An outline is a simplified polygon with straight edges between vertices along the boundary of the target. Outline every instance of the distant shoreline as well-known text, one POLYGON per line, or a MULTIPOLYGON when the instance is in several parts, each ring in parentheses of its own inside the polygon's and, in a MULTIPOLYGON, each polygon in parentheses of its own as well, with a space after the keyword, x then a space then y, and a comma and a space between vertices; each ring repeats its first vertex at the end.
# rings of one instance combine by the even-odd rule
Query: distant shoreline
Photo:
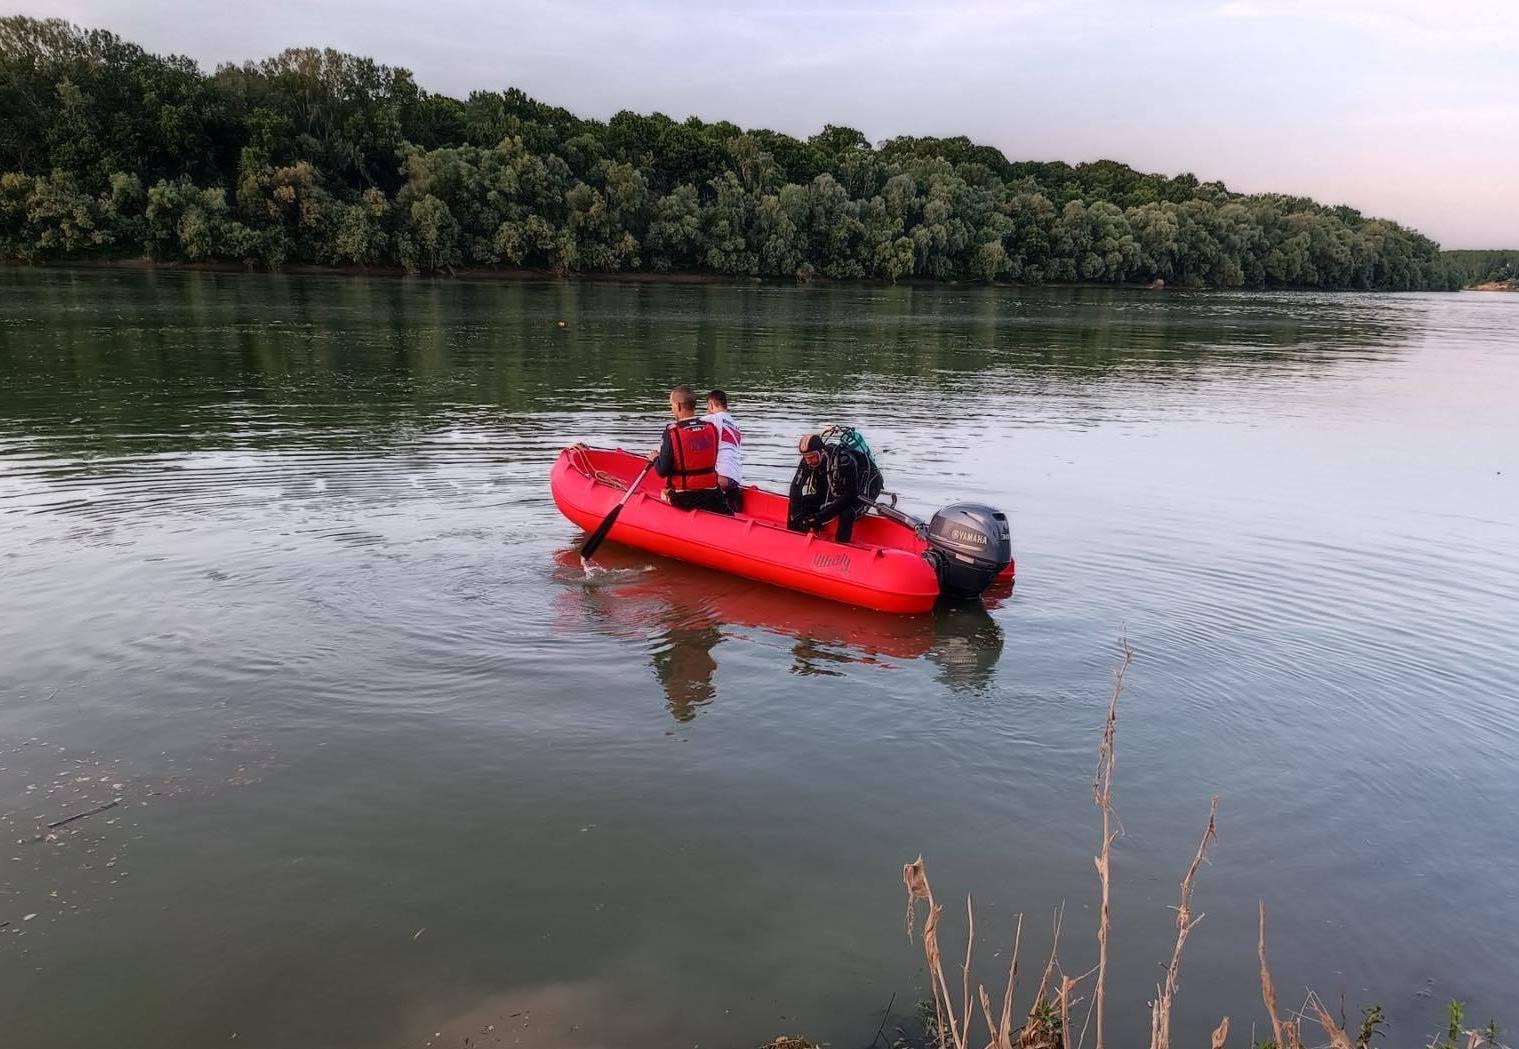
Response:
POLYGON ((1519 292, 1519 282, 1511 281, 1489 281, 1468 286, 1465 290, 1488 292, 1519 292))
MULTIPOLYGON (((452 280, 473 283, 555 282, 560 283, 617 283, 691 285, 745 285, 761 287, 818 285, 851 287, 982 288, 1114 289, 1148 291, 1233 292, 1338 292, 1364 294, 1406 294, 1411 292, 1357 289, 1328 289, 1312 286, 1256 287, 1227 287, 1167 285, 1162 282, 1015 282, 903 278, 896 281, 815 277, 805 282, 787 278, 692 272, 656 272, 645 270, 583 271, 561 274, 546 269, 455 267, 444 273, 414 274, 401 267, 338 265, 286 264, 275 271, 219 260, 197 261, 155 260, 145 256, 130 257, 39 260, 0 260, 0 267, 16 269, 173 271, 304 276, 335 276, 427 281, 452 280)), ((1417 289, 1423 292, 1451 293, 1445 289, 1417 289)), ((1505 290, 1501 287, 1453 290, 1505 290)))
POLYGON ((397 266, 377 266, 288 264, 272 270, 219 260, 197 261, 155 260, 146 256, 119 258, 94 258, 21 261, 0 259, 0 266, 54 270, 120 269, 320 276, 355 276, 426 281, 449 280, 508 283, 523 282, 615 282, 649 284, 791 286, 807 285, 889 287, 1119 288, 1133 290, 1319 290, 1315 289, 1222 289, 1202 288, 1182 289, 1157 282, 1043 282, 1036 284, 1003 281, 937 280, 925 278, 903 278, 896 281, 815 277, 807 281, 783 278, 696 272, 657 272, 645 270, 579 271, 563 274, 548 270, 512 268, 454 267, 445 272, 417 274, 397 266))

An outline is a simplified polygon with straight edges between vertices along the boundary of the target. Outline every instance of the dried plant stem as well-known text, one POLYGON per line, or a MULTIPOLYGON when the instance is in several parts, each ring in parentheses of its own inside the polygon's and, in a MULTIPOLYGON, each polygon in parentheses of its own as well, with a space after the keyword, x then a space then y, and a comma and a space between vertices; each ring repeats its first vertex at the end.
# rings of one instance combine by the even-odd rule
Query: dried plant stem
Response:
POLYGON ((1170 1049, 1171 1012, 1175 997, 1181 960, 1186 941, 1191 930, 1204 916, 1192 917, 1191 898, 1194 882, 1205 857, 1208 846, 1216 837, 1216 819, 1218 799, 1215 795, 1211 801, 1209 817, 1204 834, 1180 886, 1180 901, 1177 910, 1177 936, 1171 959, 1166 968, 1163 987, 1159 988, 1156 1000, 1152 1004, 1152 1024, 1151 1049, 1170 1049))
POLYGON ((1351 1040, 1345 1030, 1338 1024, 1327 1010, 1317 995, 1310 992, 1308 1004, 1312 1007, 1321 1025, 1329 1038, 1332 1049, 1354 1049, 1351 1040))
MULTIPOLYGON (((1050 980, 1058 965, 1058 954, 1064 910, 1063 904, 1055 911, 1052 922, 1052 942, 1049 956, 1023 1023, 1017 1032, 1016 1044, 1025 1049, 1050 1044, 1043 1040, 1047 1034, 1043 1029, 1048 1022, 1049 989, 1050 980)), ((1061 1035, 1062 1043, 1065 1037, 1063 1031, 1061 1035)), ((1013 1040, 1010 1032, 1009 1041, 1013 1040)))
MULTIPOLYGON (((1052 1029, 1046 992, 1050 976, 1056 968, 1061 912, 1057 910, 1054 926, 1055 941, 1040 989, 1026 1023, 1015 1032, 1012 1023, 1020 954, 1023 916, 1018 916, 1000 1020, 993 1017, 990 997, 985 987, 979 984, 972 996, 970 972, 973 956, 975 930, 973 901, 967 896, 967 946, 962 972, 962 998, 957 1005, 945 975, 937 934, 943 907, 936 904, 921 856, 917 860, 904 866, 903 876, 908 895, 907 930, 910 940, 914 933, 918 900, 926 903, 928 909, 922 932, 926 963, 933 995, 937 1045, 942 1049, 971 1049, 971 1018, 978 1003, 991 1040, 986 1049, 1062 1049, 1062 1041, 1052 1029)), ((1069 1017, 1065 1002, 1070 988, 1080 981, 1065 979, 1061 989, 1062 1021, 1069 1017)))
POLYGON ((1061 1037, 1062 1045, 1069 1047, 1069 1031, 1070 1021, 1071 993, 1075 987, 1079 983, 1079 979, 1063 975, 1058 992, 1061 1021, 1061 1037))
POLYGON ((1275 1046, 1279 1049, 1302 1049, 1297 1021, 1282 1021, 1278 1011, 1276 991, 1266 958, 1265 939, 1266 913, 1263 900, 1259 902, 1259 928, 1258 951, 1263 1000, 1272 1024, 1275 1046))
POLYGON ((1280 1049, 1283 1045, 1282 1033, 1282 1023, 1278 1014, 1276 994, 1266 957, 1265 942, 1266 913, 1263 899, 1259 904, 1259 927, 1258 952, 1260 967, 1260 979, 1264 1004, 1272 1025, 1275 1045, 1280 1049))
POLYGON ((997 1034, 997 1028, 991 1014, 990 1001, 984 985, 978 985, 978 996, 982 1011, 984 1020, 989 1030, 993 1032, 992 1042, 988 1044, 990 1049, 1001 1049, 997 1034))
POLYGON ((943 972, 942 959, 937 938, 937 927, 943 908, 933 903, 930 896, 930 913, 924 929, 924 942, 931 969, 937 981, 939 999, 936 1003, 936 1010, 939 1014, 939 1040, 941 1049, 945 1047, 945 1023, 947 1020, 950 1043, 958 1049, 966 1049, 966 1043, 958 1028, 953 1001, 943 972))
POLYGON ((1019 914, 1017 923, 1010 967, 1004 995, 1000 1021, 996 1026, 992 1027, 988 1009, 988 1025, 993 1033, 993 1043, 996 1049, 1011 1049, 1012 1014, 1018 971, 1018 963, 1021 944, 1021 930, 1023 922, 1023 915, 1019 914))
POLYGON ((963 1010, 960 1029, 968 1039, 973 1001, 970 991, 970 971, 975 932, 973 907, 971 895, 967 893, 966 901, 967 911, 967 939, 965 959, 962 969, 962 996, 963 1010))
MULTIPOLYGON (((904 866, 903 876, 908 895, 907 906, 907 931, 910 940, 915 922, 916 902, 923 899, 928 905, 928 914, 922 933, 924 951, 934 997, 935 1013, 938 1041, 940 1049, 953 1045, 956 1049, 967 1049, 967 1035, 957 1018, 952 996, 944 974, 937 933, 942 907, 935 903, 921 854, 916 861, 904 866)), ((968 944, 967 965, 968 971, 970 943, 968 944)), ((969 1006, 967 1002, 967 1024, 969 1006)))
POLYGON ((1048 960, 1030 1008, 1030 1018, 1041 1002, 1046 1001, 1049 983, 1056 966, 1063 919, 1063 904, 1055 912, 1052 924, 1052 944, 1048 960))
POLYGON ((1096 1014, 1095 1049, 1104 1049, 1104 1021, 1105 983, 1110 925, 1111 847, 1118 833, 1113 827, 1115 817, 1112 802, 1113 779, 1116 765, 1115 737, 1117 703, 1123 689, 1125 673, 1132 661, 1133 653, 1125 637, 1120 637, 1122 659, 1114 674, 1114 681, 1093 784, 1093 798, 1102 815, 1103 832, 1099 855, 1094 860, 1101 884, 1101 905, 1097 938, 1099 951, 1093 1008, 1096 1014))

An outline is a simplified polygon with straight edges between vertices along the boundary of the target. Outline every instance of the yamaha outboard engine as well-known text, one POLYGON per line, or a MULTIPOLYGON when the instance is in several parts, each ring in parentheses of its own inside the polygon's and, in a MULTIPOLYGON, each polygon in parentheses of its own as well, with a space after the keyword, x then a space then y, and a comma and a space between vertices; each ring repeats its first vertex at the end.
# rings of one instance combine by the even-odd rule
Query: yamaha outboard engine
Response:
POLYGON ((1005 514, 986 505, 975 503, 956 503, 937 512, 928 524, 925 537, 931 548, 926 556, 934 563, 943 595, 956 598, 976 598, 989 588, 996 578, 1012 561, 1010 528, 1005 514))

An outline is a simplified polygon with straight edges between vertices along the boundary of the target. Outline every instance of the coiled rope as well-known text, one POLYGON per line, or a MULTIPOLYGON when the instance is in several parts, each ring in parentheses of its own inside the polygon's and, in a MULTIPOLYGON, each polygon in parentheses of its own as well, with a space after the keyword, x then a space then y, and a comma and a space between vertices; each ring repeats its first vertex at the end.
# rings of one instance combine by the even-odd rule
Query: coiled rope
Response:
POLYGON ((602 470, 593 468, 585 454, 586 449, 580 446, 573 446, 570 450, 571 459, 578 470, 592 478, 596 483, 605 485, 619 491, 626 491, 628 487, 628 481, 602 470))

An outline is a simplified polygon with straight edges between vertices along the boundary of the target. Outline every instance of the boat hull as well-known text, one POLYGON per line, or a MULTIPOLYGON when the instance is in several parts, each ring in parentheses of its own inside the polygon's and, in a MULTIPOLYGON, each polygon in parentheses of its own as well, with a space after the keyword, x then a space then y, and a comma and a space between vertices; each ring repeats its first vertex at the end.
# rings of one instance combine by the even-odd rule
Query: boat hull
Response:
MULTIPOLYGON (((798 533, 785 528, 786 498, 755 488, 744 489, 743 512, 735 516, 673 508, 660 498, 660 481, 647 474, 619 515, 607 538, 617 543, 835 601, 889 613, 914 614, 929 612, 941 595, 934 567, 923 556, 927 546, 910 527, 873 515, 858 519, 850 543, 835 542, 832 526, 818 533, 798 533)), ((591 449, 578 446, 563 450, 550 473, 551 490, 556 504, 566 518, 588 531, 595 529, 615 506, 646 460, 622 450, 591 449)))

